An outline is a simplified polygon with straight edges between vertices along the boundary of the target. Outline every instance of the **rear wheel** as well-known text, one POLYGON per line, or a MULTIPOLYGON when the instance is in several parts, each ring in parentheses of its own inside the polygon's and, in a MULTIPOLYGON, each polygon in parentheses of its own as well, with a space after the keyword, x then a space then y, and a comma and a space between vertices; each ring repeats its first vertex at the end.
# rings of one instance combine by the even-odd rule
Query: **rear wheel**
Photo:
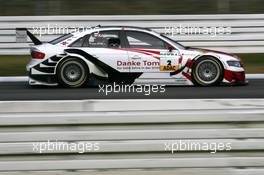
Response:
POLYGON ((205 58, 200 58, 195 64, 193 68, 192 73, 193 81, 195 85, 206 86, 213 86, 218 85, 222 82, 224 73, 223 72, 223 67, 220 61, 213 57, 203 57, 205 58))
POLYGON ((86 84, 88 80, 88 68, 86 64, 83 61, 76 58, 69 58, 64 60, 58 65, 57 74, 57 75, 59 83, 65 87, 77 88, 86 85, 86 84))

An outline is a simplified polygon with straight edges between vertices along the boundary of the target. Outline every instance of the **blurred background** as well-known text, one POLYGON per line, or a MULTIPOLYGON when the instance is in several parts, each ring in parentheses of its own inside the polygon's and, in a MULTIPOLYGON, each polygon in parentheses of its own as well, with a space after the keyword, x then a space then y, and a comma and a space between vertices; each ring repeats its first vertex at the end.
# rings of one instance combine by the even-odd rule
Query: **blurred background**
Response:
POLYGON ((145 15, 160 14, 225 14, 250 13, 263 13, 264 9, 263 0, 183 0, 185 1, 179 0, 89 0, 87 1, 81 0, 11 0, 0 0, 0 16, 21 16, 26 15, 30 16, 45 15, 107 15, 143 14, 145 15))
MULTIPOLYGON (((30 59, 30 55, 20 54, 20 50, 27 48, 29 43, 16 43, 15 38, 15 29, 23 24, 17 20, 25 20, 19 16, 42 16, 35 19, 32 24, 43 23, 43 24, 52 23, 43 16, 51 16, 56 15, 60 16, 69 15, 153 15, 186 15, 215 14, 263 14, 264 11, 263 0, 175 0, 85 0, 22 0, 0 0, 0 76, 9 76, 26 75, 25 66, 30 59)), ((227 25, 232 26, 232 35, 224 37, 210 38, 209 36, 205 38, 190 36, 188 40, 177 37, 177 41, 191 46, 207 48, 208 44, 195 46, 200 41, 206 43, 217 42, 220 48, 228 43, 231 48, 250 45, 253 48, 262 50, 264 39, 264 27, 262 15, 255 15, 257 19, 247 20, 247 17, 241 17, 241 24, 233 18, 234 24, 230 19, 225 21, 220 19, 218 22, 213 20, 209 21, 209 24, 214 23, 221 25, 227 25)), ((238 53, 234 51, 245 62, 247 73, 264 73, 263 52, 248 52, 238 53)), ((52 24, 56 23, 60 23, 60 19, 51 17, 53 21, 52 24)), ((90 22, 85 18, 78 23, 85 24, 90 22)), ((193 23, 201 24, 198 19, 194 19, 193 23)), ((98 23, 94 20, 91 20, 90 23, 98 23)), ((74 20, 72 23, 77 24, 74 20)), ((178 21, 185 21, 181 19, 178 21)))

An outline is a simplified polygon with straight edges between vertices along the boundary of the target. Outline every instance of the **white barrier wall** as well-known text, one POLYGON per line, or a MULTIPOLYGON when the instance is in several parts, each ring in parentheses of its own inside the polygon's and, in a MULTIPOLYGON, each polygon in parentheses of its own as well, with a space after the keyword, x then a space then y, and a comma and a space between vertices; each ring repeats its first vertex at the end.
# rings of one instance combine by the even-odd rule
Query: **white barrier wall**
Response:
POLYGON ((264 171, 264 135, 263 122, 264 106, 263 99, 198 99, 196 100, 99 100, 75 101, 53 101, 1 102, 0 125, 0 174, 17 175, 25 174, 34 175, 47 174, 51 175, 70 174, 82 175, 87 174, 97 175, 120 174, 136 175, 140 174, 145 175, 209 175, 213 174, 220 175, 263 175, 264 171), (97 146, 90 151, 86 150, 82 153, 82 147, 66 149, 68 144, 80 145, 87 142, 97 146), (189 143, 198 145, 190 149, 186 147, 181 149, 179 147, 180 141, 185 144, 189 143), (210 144, 211 146, 204 150, 199 149, 199 145, 210 144), (64 143, 65 147, 53 146, 64 143), (68 109, 67 113, 61 109, 68 109))
POLYGON ((115 16, 24 16, 0 17, 0 55, 22 55, 29 54, 28 47, 30 40, 26 43, 16 43, 16 28, 29 28, 34 33, 38 32, 37 36, 43 41, 48 41, 57 37, 63 33, 65 33, 65 28, 72 30, 76 28, 90 27, 99 25, 119 25, 147 27, 160 33, 173 34, 172 38, 183 44, 188 46, 212 49, 234 53, 264 53, 264 14, 241 14, 239 15, 159 15, 115 16))

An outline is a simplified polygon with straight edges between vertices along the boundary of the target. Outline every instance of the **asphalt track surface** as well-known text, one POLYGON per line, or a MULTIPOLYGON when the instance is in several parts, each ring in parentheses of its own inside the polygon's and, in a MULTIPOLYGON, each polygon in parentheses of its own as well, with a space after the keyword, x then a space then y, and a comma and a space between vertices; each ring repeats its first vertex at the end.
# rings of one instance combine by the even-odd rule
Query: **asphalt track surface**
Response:
POLYGON ((43 86, 37 87, 31 87, 25 82, 0 82, 0 101, 25 100, 72 100, 95 99, 193 99, 216 98, 264 98, 264 80, 259 79, 254 80, 250 79, 248 85, 244 86, 230 86, 208 87, 175 87, 170 86, 165 88, 167 90, 163 93, 153 93, 150 95, 144 95, 144 93, 123 93, 111 93, 107 95, 105 93, 99 92, 99 87, 91 87, 76 89, 72 89, 53 87, 47 87, 43 86))

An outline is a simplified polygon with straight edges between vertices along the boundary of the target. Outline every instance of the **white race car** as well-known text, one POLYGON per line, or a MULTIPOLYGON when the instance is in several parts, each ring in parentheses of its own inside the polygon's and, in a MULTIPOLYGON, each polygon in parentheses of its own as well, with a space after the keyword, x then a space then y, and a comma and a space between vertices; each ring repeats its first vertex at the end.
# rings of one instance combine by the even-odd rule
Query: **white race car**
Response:
POLYGON ((27 66, 27 70, 29 73, 29 85, 61 85, 72 88, 101 83, 110 83, 147 84, 182 85, 215 86, 223 83, 234 84, 246 84, 245 73, 242 62, 238 57, 234 55, 216 51, 186 47, 167 37, 145 28, 122 26, 98 26, 88 30, 67 34, 47 43, 43 43, 27 30, 27 33, 35 45, 31 47, 31 53, 32 59, 27 66))

